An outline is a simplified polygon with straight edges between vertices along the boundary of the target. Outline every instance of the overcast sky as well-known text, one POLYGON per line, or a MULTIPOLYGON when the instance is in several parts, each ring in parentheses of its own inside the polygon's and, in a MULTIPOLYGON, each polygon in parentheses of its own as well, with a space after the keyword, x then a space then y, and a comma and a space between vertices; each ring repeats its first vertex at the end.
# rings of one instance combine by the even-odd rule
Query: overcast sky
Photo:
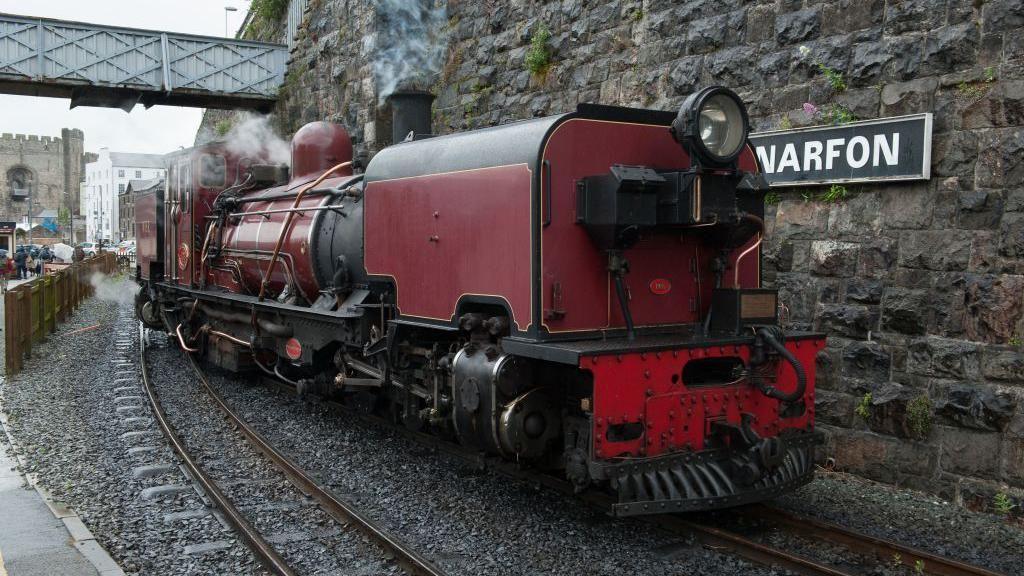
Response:
MULTIPOLYGON (((157 106, 147 109, 138 104, 130 115, 119 109, 84 107, 69 109, 69 99, 0 95, 0 132, 60 136, 61 128, 78 128, 84 131, 86 150, 94 152, 103 147, 122 152, 165 153, 183 146, 191 146, 201 118, 202 109, 157 106)), ((235 6, 239 11, 227 13, 228 28, 232 36, 241 24, 250 0, 0 0, 0 13, 61 19, 91 23, 214 36, 225 36, 225 6, 235 6)))

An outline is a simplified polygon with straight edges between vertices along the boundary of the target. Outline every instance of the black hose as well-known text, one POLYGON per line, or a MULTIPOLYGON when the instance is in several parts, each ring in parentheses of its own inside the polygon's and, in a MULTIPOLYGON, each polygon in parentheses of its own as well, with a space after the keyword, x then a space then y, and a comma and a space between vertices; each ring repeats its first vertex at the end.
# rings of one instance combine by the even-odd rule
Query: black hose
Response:
POLYGON ((792 367, 797 377, 797 388, 792 392, 787 394, 769 385, 761 387, 761 391, 767 396, 777 399, 785 403, 792 403, 802 398, 806 389, 807 377, 802 365, 784 345, 776 338, 776 334, 781 335, 781 331, 777 329, 762 328, 756 333, 759 337, 785 359, 792 367))
POLYGON ((621 274, 614 274, 614 278, 617 296, 620 303, 621 310, 626 324, 627 332, 627 340, 635 340, 635 334, 633 321, 626 294, 623 278, 621 274))

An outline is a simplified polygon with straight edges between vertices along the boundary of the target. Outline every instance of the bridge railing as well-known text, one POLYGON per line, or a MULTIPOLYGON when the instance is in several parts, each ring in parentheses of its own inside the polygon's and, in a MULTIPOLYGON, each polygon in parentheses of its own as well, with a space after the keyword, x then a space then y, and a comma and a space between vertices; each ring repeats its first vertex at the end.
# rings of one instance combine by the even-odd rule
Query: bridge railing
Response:
POLYGON ((93 294, 94 289, 90 279, 95 272, 110 274, 116 271, 117 264, 115 255, 108 252, 92 257, 52 273, 43 275, 8 290, 4 296, 5 369, 7 378, 22 371, 25 358, 31 355, 33 344, 42 340, 48 335, 56 331, 57 324, 66 320, 82 301, 93 294))
POLYGON ((260 100, 274 100, 284 78, 287 56, 287 46, 236 39, 197 36, 0 14, 0 81, 28 84, 39 95, 75 97, 74 90, 83 88, 138 91, 143 103, 163 103, 176 95, 184 102, 189 97, 213 95, 260 100))

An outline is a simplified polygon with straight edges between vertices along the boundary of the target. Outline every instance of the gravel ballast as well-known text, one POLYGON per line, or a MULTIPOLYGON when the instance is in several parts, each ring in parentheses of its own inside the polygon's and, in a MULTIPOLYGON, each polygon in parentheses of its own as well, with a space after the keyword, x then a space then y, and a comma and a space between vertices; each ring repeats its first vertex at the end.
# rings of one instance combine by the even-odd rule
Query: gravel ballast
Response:
POLYGON ((138 375, 138 331, 130 307, 123 302, 90 299, 43 344, 37 344, 22 373, 2 383, 3 406, 9 417, 10 430, 22 450, 30 472, 38 473, 39 481, 55 498, 74 508, 98 540, 127 573, 160 574, 249 574, 261 572, 252 556, 214 516, 188 517, 191 512, 208 508, 149 419, 149 407, 143 403, 138 375), (150 499, 142 498, 143 489, 166 484, 184 486, 188 489, 150 499), (155 463, 171 464, 169 470, 156 476, 136 479, 133 469, 155 463), (187 551, 198 544, 228 540, 228 547, 205 553, 187 551), (130 405, 141 408, 117 411, 130 405), (139 396, 132 400, 122 400, 127 396, 139 396))
MULTIPOLYGON (((303 465, 317 471, 339 491, 349 493, 406 538, 419 539, 451 561, 446 567, 508 574, 533 573, 614 573, 613 565, 630 566, 630 573, 655 574, 708 568, 715 573, 755 573, 762 568, 735 564, 737 560, 683 544, 634 520, 615 520, 586 509, 582 503, 547 490, 538 490, 496 474, 467 474, 463 461, 434 451, 389 430, 348 417, 320 404, 299 399, 273 386, 252 386, 252 380, 219 374, 211 379, 240 414, 303 465), (484 550, 479 558, 471 558, 473 548, 484 550), (374 481, 361 480, 369 472, 374 481)), ((912 546, 1011 574, 1019 573, 1024 532, 997 518, 938 502, 926 495, 826 476, 777 502, 784 509, 829 520, 912 546), (952 517, 975 530, 970 540, 965 542, 957 532, 945 530, 952 517), (893 523, 892 516, 901 516, 902 522, 893 523), (842 521, 856 515, 857 522, 842 521)), ((787 535, 769 526, 761 535, 749 521, 744 533, 759 540, 787 546, 791 551, 840 566, 857 566, 861 561, 840 547, 787 535)), ((874 574, 902 574, 906 568, 874 567, 874 574)))
POLYGON ((304 574, 400 574, 401 570, 387 559, 384 552, 353 527, 340 525, 317 505, 315 501, 304 496, 269 461, 250 446, 242 434, 233 428, 202 388, 196 376, 177 349, 169 349, 166 336, 150 332, 151 344, 147 351, 150 379, 168 419, 200 468, 213 478, 227 498, 246 515, 248 521, 280 554, 297 573, 304 574))
MULTIPOLYGON (((476 472, 458 458, 435 451, 400 434, 268 386, 255 385, 256 376, 233 377, 217 373, 210 378, 227 402, 276 446, 445 570, 458 574, 782 574, 780 570, 760 567, 630 519, 613 519, 572 498, 496 474, 476 472)), ((25 371, 1 388, 5 410, 12 416, 11 430, 44 487, 76 509, 101 543, 128 572, 155 574, 249 574, 262 572, 249 551, 212 515, 166 522, 166 514, 186 515, 207 506, 194 489, 146 501, 139 496, 142 489, 162 484, 190 484, 177 466, 159 476, 136 480, 131 470, 147 463, 176 462, 164 442, 127 441, 122 435, 146 424, 142 420, 128 425, 117 411, 113 380, 127 371, 123 358, 138 358, 137 342, 118 350, 113 336, 136 330, 129 306, 91 300, 45 344, 38 346, 25 371), (227 547, 186 554, 188 546, 227 541, 227 547), (157 451, 127 454, 128 448, 158 443, 157 451), (102 329, 68 333, 100 323, 102 329)), ((811 484, 775 502, 786 509, 1010 574, 1020 573, 1024 549, 1024 531, 993 515, 971 512, 925 495, 826 473, 811 484)), ((379 558, 380 551, 360 537, 350 537, 329 522, 319 523, 322 513, 290 494, 289 489, 251 458, 209 457, 203 463, 228 478, 232 494, 253 497, 248 509, 276 544, 300 560, 301 573, 391 573, 394 565, 379 558), (289 522, 302 522, 306 529, 288 529, 289 522)), ((208 402, 180 350, 164 345, 150 349, 151 375, 156 377, 172 422, 184 415, 213 430, 225 421, 198 407, 208 402)), ((843 551, 764 533, 764 541, 787 542, 810 557, 842 560, 843 551)), ((211 441, 203 450, 232 452, 226 441, 211 441)), ((906 574, 896 568, 874 574, 906 574)), ((162 334, 151 339, 163 344, 162 334)))
MULTIPOLYGON (((613 519, 549 490, 539 489, 492 474, 472 471, 459 459, 435 452, 388 429, 339 417, 322 404, 304 402, 274 388, 242 384, 238 379, 215 374, 209 378, 233 408, 272 443, 325 482, 335 492, 350 501, 451 574, 663 574, 700 573, 765 575, 779 573, 702 548, 689 540, 669 535, 637 522, 613 519)), ((177 349, 153 350, 152 357, 172 370, 187 370, 187 363, 177 349)))

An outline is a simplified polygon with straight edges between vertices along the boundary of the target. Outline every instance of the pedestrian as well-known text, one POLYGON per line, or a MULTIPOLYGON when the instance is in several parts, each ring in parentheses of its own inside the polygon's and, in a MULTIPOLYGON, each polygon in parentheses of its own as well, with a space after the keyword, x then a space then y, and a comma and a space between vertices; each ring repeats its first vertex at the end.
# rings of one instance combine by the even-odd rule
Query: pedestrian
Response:
POLYGON ((26 278, 35 273, 36 267, 36 263, 30 252, 27 255, 25 263, 26 272, 26 278))
POLYGON ((14 256, 14 260, 17 270, 18 279, 23 279, 27 278, 26 265, 27 255, 24 248, 19 246, 14 256))
POLYGON ((42 269, 44 260, 41 254, 35 259, 35 272, 36 276, 42 275, 42 269))
POLYGON ((11 261, 8 257, 4 256, 2 268, 0 268, 0 292, 6 293, 8 286, 8 280, 10 276, 10 269, 9 265, 11 261))

